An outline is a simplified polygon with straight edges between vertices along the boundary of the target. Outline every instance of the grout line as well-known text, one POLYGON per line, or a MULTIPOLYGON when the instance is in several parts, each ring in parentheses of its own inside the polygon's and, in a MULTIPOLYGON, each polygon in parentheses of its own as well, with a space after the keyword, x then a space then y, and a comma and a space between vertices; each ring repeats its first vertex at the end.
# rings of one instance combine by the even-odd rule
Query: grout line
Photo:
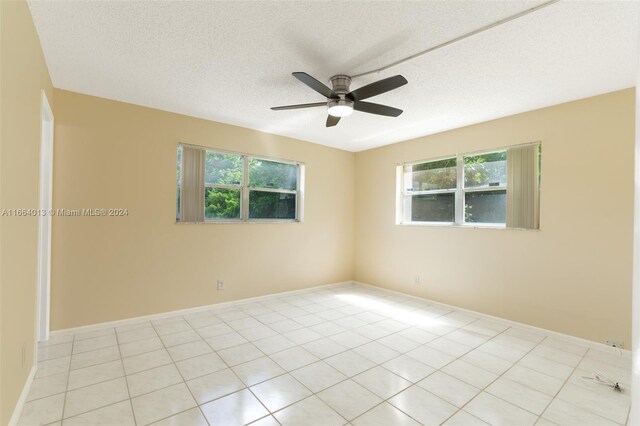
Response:
POLYGON ((62 411, 60 416, 60 420, 61 424, 64 422, 66 405, 68 393, 69 391, 68 389, 70 376, 71 372, 71 366, 73 354, 73 350, 75 343, 76 338, 74 336, 72 341, 71 354, 69 358, 69 369, 67 372, 67 379, 65 387, 65 391, 63 400, 63 404, 62 411))
POLYGON ((128 380, 124 366, 120 345, 117 332, 116 333, 114 328, 114 333, 116 337, 116 341, 118 345, 118 351, 120 355, 120 359, 119 359, 122 369, 124 376, 125 384, 127 391, 128 399, 134 423, 134 425, 137 425, 137 421, 135 413, 132 402, 131 394, 129 386, 128 380))

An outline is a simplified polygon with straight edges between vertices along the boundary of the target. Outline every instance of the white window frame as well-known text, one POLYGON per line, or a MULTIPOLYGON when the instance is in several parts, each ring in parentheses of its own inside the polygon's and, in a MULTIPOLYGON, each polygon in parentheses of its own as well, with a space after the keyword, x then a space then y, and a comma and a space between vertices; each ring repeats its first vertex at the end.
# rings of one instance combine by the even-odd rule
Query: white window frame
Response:
MULTIPOLYGON (((203 221, 198 223, 214 224, 227 223, 296 223, 303 222, 304 216, 304 204, 305 166, 304 162, 283 159, 232 151, 221 149, 197 146, 206 151, 221 154, 242 156, 243 162, 243 179, 239 185, 219 184, 214 184, 206 183, 206 175, 203 182, 204 189, 209 188, 240 190, 240 218, 218 218, 208 219, 205 217, 203 221), (256 187, 249 186, 249 165, 251 159, 255 159, 279 163, 295 165, 297 171, 296 190, 291 190, 256 187), (249 218, 249 194, 250 190, 268 192, 287 193, 296 195, 295 199, 296 203, 295 207, 296 217, 293 219, 287 219, 267 218, 263 219, 249 218)), ((182 222, 177 219, 177 223, 184 224, 188 224, 193 222, 182 222)), ((184 146, 189 144, 179 143, 178 147, 184 146)), ((181 164, 181 169, 184 169, 184 164, 181 164)))
POLYGON ((400 164, 398 166, 400 181, 400 190, 399 205, 400 213, 397 218, 399 218, 401 224, 421 224, 439 226, 447 226, 456 225, 457 216, 454 216, 456 221, 452 222, 428 221, 408 221, 404 220, 405 211, 404 210, 405 205, 404 203, 405 197, 410 196, 426 195, 448 193, 455 193, 454 214, 457 215, 458 200, 459 196, 457 188, 459 177, 459 172, 458 168, 459 164, 457 156, 446 156, 423 161, 419 161, 400 164), (457 173, 456 182, 456 188, 432 190, 411 191, 405 190, 404 179, 404 167, 413 165, 429 163, 456 159, 456 169, 457 173))
POLYGON ((456 204, 456 223, 465 226, 506 227, 506 223, 474 222, 466 222, 465 217, 466 193, 475 193, 499 191, 507 191, 507 184, 492 186, 485 186, 470 188, 466 188, 464 182, 464 169, 465 165, 464 160, 467 157, 472 157, 489 154, 504 152, 506 153, 506 149, 498 149, 494 150, 467 154, 462 154, 457 156, 458 161, 457 164, 463 166, 458 168, 457 185, 460 189, 461 196, 459 200, 455 200, 460 204, 456 204))
POLYGON ((240 216, 237 218, 220 218, 206 219, 206 204, 203 218, 205 223, 214 222, 238 222, 243 221, 244 206, 248 203, 248 198, 246 203, 244 195, 245 191, 244 189, 247 176, 247 156, 243 154, 213 149, 205 149, 205 166, 204 189, 206 195, 206 188, 221 189, 240 190, 240 216), (239 185, 225 184, 211 184, 206 182, 206 154, 210 152, 218 154, 241 156, 243 161, 243 180, 239 185))
POLYGON ((397 181, 396 224, 401 225, 413 225, 471 227, 506 228, 506 223, 466 222, 464 217, 465 205, 465 197, 467 193, 485 192, 501 190, 506 190, 507 185, 491 186, 471 188, 465 188, 464 183, 464 158, 507 151, 507 148, 499 148, 490 150, 446 156, 425 160, 401 163, 397 164, 396 183, 397 181), (420 191, 406 191, 404 181, 405 177, 404 168, 408 166, 435 162, 456 159, 456 188, 420 191), (405 197, 419 195, 439 194, 440 193, 455 193, 454 212, 455 221, 451 222, 427 221, 417 221, 405 220, 405 197))
POLYGON ((241 209, 246 204, 246 209, 244 217, 249 221, 256 222, 263 222, 276 221, 280 222, 287 221, 299 221, 300 205, 300 184, 301 166, 299 162, 284 160, 277 160, 266 157, 258 156, 244 156, 244 163, 245 169, 244 178, 246 185, 246 191, 243 191, 243 202, 246 197, 246 203, 241 203, 241 209), (292 194, 296 195, 295 204, 296 217, 294 220, 288 219, 272 219, 250 218, 249 215, 249 199, 250 191, 292 194), (292 190, 264 187, 255 187, 249 185, 250 160, 252 159, 288 164, 296 166, 296 189, 292 190))

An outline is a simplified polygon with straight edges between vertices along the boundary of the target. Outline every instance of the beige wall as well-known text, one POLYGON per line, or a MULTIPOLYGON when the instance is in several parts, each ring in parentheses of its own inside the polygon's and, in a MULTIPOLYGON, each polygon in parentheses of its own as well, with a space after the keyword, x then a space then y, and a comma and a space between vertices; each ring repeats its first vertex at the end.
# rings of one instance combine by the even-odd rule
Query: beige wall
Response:
POLYGON ((128 217, 55 217, 53 221, 51 326, 53 330, 150 314, 348 280, 353 278, 354 164, 355 154, 246 129, 64 91, 55 90, 56 135, 54 158, 54 207, 71 209, 94 208, 128 208, 128 217), (176 148, 180 142, 306 162, 305 218, 303 223, 263 224, 175 224, 175 198, 176 148), (225 291, 216 291, 216 279, 225 279, 225 291))
POLYGON ((534 111, 356 154, 356 176, 357 200, 355 280, 364 282, 521 322, 601 342, 608 338, 624 340, 629 348, 631 328, 631 285, 634 148, 634 90, 630 89, 534 111), (395 167, 397 163, 524 143, 541 140, 543 148, 540 231, 532 231, 395 225, 395 167), (422 283, 419 287, 414 284, 414 276, 420 274, 422 283))
MULTIPOLYGON (((0 119, 0 209, 38 208, 41 89, 45 90, 50 100, 52 96, 52 86, 27 4, 23 1, 0 1, 0 90, 1 94, 0 119)), ((37 218, 0 217, 0 394, 0 424, 7 424, 33 363, 34 353, 34 341, 35 295, 37 267, 37 218), (25 349, 25 362, 23 366, 21 354, 23 345, 25 349)))

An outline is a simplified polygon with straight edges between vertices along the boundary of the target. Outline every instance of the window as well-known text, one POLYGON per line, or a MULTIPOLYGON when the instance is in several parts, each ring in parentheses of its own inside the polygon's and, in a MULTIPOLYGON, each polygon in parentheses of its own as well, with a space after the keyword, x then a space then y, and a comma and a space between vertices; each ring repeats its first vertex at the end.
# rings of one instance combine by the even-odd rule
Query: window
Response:
POLYGON ((302 193, 304 177, 304 167, 302 163, 262 158, 238 153, 215 151, 199 147, 183 145, 178 147, 178 220, 184 222, 300 221, 302 216, 302 193))
POLYGON ((481 153, 465 154, 429 161, 402 164, 398 166, 398 189, 397 224, 421 223, 428 223, 446 225, 468 225, 501 226, 524 228, 538 228, 539 191, 540 171, 541 145, 537 143, 512 147, 505 149, 481 153))

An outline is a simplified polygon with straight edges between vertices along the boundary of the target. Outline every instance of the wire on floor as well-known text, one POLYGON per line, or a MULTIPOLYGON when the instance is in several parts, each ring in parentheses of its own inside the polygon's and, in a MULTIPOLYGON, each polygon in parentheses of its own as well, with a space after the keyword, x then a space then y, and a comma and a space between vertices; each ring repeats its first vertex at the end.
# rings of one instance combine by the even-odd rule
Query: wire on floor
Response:
POLYGON ((606 386, 611 388, 617 392, 623 392, 623 388, 619 384, 619 383, 612 380, 602 373, 595 371, 592 376, 581 376, 581 379, 586 382, 594 383, 599 385, 606 386))

